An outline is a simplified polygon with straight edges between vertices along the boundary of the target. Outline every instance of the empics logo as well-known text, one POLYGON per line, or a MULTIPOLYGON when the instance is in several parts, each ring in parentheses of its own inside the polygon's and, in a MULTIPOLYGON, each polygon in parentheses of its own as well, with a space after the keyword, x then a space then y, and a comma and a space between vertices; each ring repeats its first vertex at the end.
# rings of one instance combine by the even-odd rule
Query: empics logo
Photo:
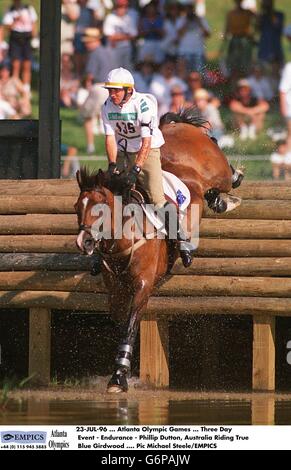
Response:
POLYGON ((5 432, 1 432, 1 443, 13 442, 18 443, 45 443, 46 441, 46 437, 47 433, 46 432, 38 431, 22 432, 24 431, 7 431, 5 432))

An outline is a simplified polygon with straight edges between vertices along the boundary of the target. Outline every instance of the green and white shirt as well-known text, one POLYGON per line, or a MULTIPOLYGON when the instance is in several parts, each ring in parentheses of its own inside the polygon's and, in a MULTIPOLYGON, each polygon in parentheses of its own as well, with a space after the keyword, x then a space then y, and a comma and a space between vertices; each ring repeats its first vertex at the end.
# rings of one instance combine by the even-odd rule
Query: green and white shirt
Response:
POLYGON ((116 141, 119 149, 123 150, 125 146, 128 152, 138 152, 141 147, 141 142, 143 137, 152 137, 151 144, 151 148, 160 148, 164 143, 164 139, 162 133, 158 127, 157 103, 155 97, 149 94, 139 93, 134 91, 132 97, 122 107, 115 105, 109 97, 102 107, 102 118, 106 135, 115 135, 116 141))

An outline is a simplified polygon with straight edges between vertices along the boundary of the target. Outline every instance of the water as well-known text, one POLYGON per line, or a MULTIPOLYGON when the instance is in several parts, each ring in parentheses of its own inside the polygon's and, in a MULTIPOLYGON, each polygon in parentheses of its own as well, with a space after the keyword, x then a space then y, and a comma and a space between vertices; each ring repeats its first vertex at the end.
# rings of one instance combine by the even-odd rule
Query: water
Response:
POLYGON ((129 425, 146 424, 150 425, 165 424, 179 425, 220 424, 232 425, 267 424, 291 424, 291 395, 222 393, 206 393, 155 391, 135 391, 117 396, 111 396, 91 390, 81 391, 68 391, 20 392, 14 393, 0 413, 0 424, 4 425, 11 424, 28 425, 36 424, 61 425, 92 424, 129 425))

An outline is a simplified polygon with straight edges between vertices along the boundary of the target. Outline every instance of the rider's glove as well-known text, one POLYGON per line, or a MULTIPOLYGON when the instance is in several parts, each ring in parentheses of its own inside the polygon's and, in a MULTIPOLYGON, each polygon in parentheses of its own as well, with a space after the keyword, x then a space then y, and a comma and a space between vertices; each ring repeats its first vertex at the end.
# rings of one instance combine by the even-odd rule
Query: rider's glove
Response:
POLYGON ((117 167, 117 166, 116 162, 110 162, 108 167, 108 171, 110 176, 119 175, 120 172, 119 171, 117 167))
POLYGON ((126 187, 130 187, 130 188, 135 185, 138 176, 142 168, 137 165, 134 165, 133 167, 127 175, 125 176, 124 181, 124 186, 126 187))

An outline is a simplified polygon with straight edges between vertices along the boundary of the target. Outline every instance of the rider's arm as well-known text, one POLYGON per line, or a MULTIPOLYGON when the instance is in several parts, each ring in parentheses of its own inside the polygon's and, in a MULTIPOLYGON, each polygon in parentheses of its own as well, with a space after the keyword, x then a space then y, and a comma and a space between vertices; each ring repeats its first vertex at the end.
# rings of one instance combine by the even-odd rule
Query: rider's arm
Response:
POLYGON ((105 144, 106 152, 108 159, 109 163, 116 162, 117 158, 117 146, 116 142, 115 135, 106 135, 105 140, 105 144))
POLYGON ((115 132, 110 121, 108 119, 105 107, 106 103, 102 106, 101 111, 101 115, 104 128, 105 136, 105 148, 109 163, 114 162, 116 162, 117 158, 117 145, 115 136, 115 132))
POLYGON ((135 162, 137 166, 142 167, 146 160, 148 156, 151 149, 151 143, 153 128, 153 122, 157 116, 155 116, 156 112, 153 108, 152 104, 146 99, 142 99, 140 106, 140 113, 141 133, 142 143, 135 162))
POLYGON ((142 169, 143 165, 148 157, 151 147, 151 137, 143 137, 142 140, 142 144, 137 156, 135 164, 142 169))

